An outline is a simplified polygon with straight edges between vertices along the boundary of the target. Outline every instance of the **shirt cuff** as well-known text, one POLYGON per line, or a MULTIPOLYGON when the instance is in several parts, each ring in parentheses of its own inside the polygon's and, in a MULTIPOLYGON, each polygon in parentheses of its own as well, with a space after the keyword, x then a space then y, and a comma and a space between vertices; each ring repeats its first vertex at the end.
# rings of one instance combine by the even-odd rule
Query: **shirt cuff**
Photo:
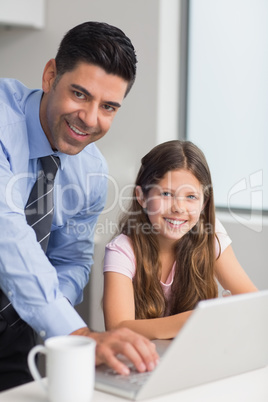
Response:
POLYGON ((83 320, 65 297, 63 297, 50 304, 43 307, 35 307, 31 315, 27 321, 29 325, 33 328, 42 339, 46 339, 53 336, 64 335, 68 335, 77 330, 83 327, 87 327, 87 324, 83 320))
POLYGON ((62 284, 60 281, 59 286, 60 290, 62 294, 66 297, 73 307, 74 306, 82 302, 83 298, 83 291, 79 291, 81 292, 79 294, 77 289, 77 293, 75 291, 73 286, 69 286, 68 284, 62 284))

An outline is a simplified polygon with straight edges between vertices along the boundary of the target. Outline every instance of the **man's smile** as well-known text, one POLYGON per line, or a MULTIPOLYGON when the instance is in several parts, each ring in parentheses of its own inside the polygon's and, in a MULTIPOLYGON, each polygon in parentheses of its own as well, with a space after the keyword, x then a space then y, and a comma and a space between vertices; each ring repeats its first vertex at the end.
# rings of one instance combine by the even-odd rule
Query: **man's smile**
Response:
POLYGON ((89 135, 89 133, 80 131, 79 129, 72 125, 68 123, 67 123, 72 130, 76 133, 80 135, 87 136, 85 135, 89 135))

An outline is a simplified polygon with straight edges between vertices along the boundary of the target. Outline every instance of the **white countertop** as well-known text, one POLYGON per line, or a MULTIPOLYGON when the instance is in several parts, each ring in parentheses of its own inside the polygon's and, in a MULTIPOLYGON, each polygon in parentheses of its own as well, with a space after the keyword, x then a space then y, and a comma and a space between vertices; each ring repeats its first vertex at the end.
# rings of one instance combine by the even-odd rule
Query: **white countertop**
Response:
MULTIPOLYGON (((267 367, 246 373, 185 390, 155 398, 147 399, 148 402, 172 402, 176 401, 183 402, 245 402, 268 402, 268 365, 267 367)), ((34 381, 25 385, 17 387, 7 391, 0 393, 0 402, 47 402, 47 399, 39 384, 34 381)), ((125 399, 94 390, 92 402, 121 402, 125 399)))

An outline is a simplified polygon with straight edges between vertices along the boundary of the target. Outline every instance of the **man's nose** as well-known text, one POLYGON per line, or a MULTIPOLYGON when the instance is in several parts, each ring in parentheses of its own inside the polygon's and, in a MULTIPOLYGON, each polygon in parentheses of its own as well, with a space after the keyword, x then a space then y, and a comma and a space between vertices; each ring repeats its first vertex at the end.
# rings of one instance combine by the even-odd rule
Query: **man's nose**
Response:
POLYGON ((81 121, 83 121, 84 125, 88 127, 96 127, 98 123, 98 114, 99 110, 98 105, 92 103, 92 104, 87 105, 80 111, 78 115, 81 121))

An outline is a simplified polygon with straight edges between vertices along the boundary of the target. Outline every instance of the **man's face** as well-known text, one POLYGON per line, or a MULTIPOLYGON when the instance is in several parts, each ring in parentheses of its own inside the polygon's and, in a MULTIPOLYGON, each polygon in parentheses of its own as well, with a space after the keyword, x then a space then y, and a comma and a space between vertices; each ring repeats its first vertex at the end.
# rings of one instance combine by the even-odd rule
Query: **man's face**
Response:
POLYGON ((122 78, 116 75, 108 74, 101 68, 97 66, 82 62, 78 64, 74 70, 64 73, 57 83, 53 86, 56 76, 55 60, 51 59, 47 64, 44 71, 43 80, 43 85, 44 95, 41 102, 40 113, 40 119, 42 127, 50 143, 52 148, 64 153, 72 155, 76 154, 83 150, 87 145, 102 138, 109 129, 114 118, 124 98, 127 88, 128 83, 122 78))

